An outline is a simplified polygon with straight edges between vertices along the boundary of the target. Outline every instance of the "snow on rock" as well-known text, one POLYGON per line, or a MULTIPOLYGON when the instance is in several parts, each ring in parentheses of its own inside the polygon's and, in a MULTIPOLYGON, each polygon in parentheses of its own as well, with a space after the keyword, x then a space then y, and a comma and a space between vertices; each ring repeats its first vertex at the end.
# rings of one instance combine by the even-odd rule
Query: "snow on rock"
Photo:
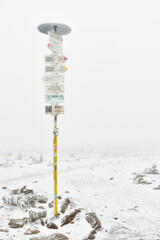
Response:
POLYGON ((45 209, 44 211, 38 212, 33 211, 29 211, 29 216, 32 222, 33 221, 34 221, 38 219, 45 218, 47 216, 47 212, 45 209))
POLYGON ((54 223, 50 222, 47 224, 47 228, 52 229, 58 229, 58 226, 54 223))
POLYGON ((34 207, 37 200, 37 196, 33 194, 34 195, 26 196, 25 196, 21 194, 15 196, 11 194, 7 195, 6 195, 2 197, 3 202, 9 205, 16 206, 23 208, 23 207, 25 208, 30 207, 34 207))
POLYGON ((30 229, 30 228, 26 230, 24 234, 27 235, 37 234, 41 232, 37 229, 30 229))
POLYGON ((160 190, 160 185, 158 185, 158 187, 152 189, 156 190, 160 190))
POLYGON ((65 213, 65 209, 66 211, 68 204, 69 206, 70 201, 69 198, 68 198, 64 199, 64 200, 61 205, 61 210, 60 211, 61 213, 65 213))
POLYGON ((20 189, 15 189, 9 192, 9 193, 2 197, 3 202, 9 205, 27 208, 34 207, 35 207, 36 202, 43 203, 47 203, 48 199, 48 198, 42 195, 38 195, 34 194, 32 189, 27 189, 26 186, 25 186, 20 189))
POLYGON ((95 239, 95 235, 93 234, 89 234, 88 236, 84 238, 84 240, 88 240, 95 239))
POLYGON ((9 226, 12 228, 21 228, 25 225, 23 224, 27 224, 28 223, 28 219, 26 218, 22 218, 24 219, 10 219, 9 226))
POLYGON ((146 168, 144 171, 145 174, 159 174, 159 172, 157 168, 157 165, 155 164, 153 164, 151 168, 146 168))
POLYGON ((68 237, 67 237, 64 235, 60 233, 56 233, 48 236, 43 237, 42 235, 42 237, 30 238, 30 240, 69 240, 68 237))
POLYGON ((92 228, 96 229, 101 228, 101 223, 97 216, 95 212, 90 212, 92 213, 86 213, 86 215, 87 215, 85 219, 86 219, 86 221, 90 224, 92 228))
POLYGON ((54 204, 54 202, 52 201, 48 203, 49 208, 53 208, 54 204))
POLYGON ((71 222, 72 220, 73 222, 73 220, 78 213, 82 211, 79 209, 77 209, 71 213, 70 214, 65 216, 62 220, 61 223, 61 227, 71 222))
POLYGON ((47 203, 48 199, 48 198, 42 195, 38 195, 37 197, 37 201, 40 203, 47 203))
POLYGON ((133 179, 133 183, 136 184, 145 184, 146 182, 144 179, 144 175, 140 174, 136 174, 136 175, 133 179))

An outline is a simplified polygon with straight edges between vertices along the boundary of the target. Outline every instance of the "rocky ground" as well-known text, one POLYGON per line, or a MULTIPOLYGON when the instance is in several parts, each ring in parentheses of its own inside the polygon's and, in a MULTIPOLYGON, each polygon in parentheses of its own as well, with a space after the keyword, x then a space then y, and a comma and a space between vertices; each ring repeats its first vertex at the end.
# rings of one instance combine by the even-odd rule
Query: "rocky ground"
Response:
POLYGON ((60 153, 59 157, 58 180, 58 207, 59 213, 57 217, 54 215, 52 163, 52 155, 47 153, 40 154, 36 152, 32 153, 1 153, 0 168, 0 239, 7 240, 11 239, 38 240, 87 240, 91 239, 110 240, 128 240, 132 239, 139 240, 156 240, 160 239, 160 216, 159 218, 160 208, 159 202, 160 194, 160 176, 159 171, 160 151, 130 151, 126 150, 110 151, 88 152, 60 153))

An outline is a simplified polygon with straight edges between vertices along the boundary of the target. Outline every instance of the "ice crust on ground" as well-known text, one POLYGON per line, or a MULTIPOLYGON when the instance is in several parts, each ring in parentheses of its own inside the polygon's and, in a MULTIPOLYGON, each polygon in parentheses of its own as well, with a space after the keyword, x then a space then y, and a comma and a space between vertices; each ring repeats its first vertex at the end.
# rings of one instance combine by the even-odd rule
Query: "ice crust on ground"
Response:
MULTIPOLYGON (((93 230, 91 226, 85 219, 86 213, 95 212, 101 222, 102 227, 97 232, 94 239, 107 240, 142 240, 155 240, 160 239, 160 215, 160 206, 159 202, 160 196, 160 175, 158 174, 160 169, 160 149, 155 150, 129 149, 107 149, 95 152, 93 151, 80 151, 58 152, 58 193, 61 197, 58 201, 58 208, 60 213, 60 207, 65 198, 69 198, 71 203, 66 208, 65 214, 61 214, 60 218, 55 218, 53 213, 54 207, 51 203, 53 199, 53 175, 52 152, 41 153, 37 152, 5 153, 0 154, 0 239, 7 240, 11 239, 20 240, 28 240, 29 236, 24 234, 27 229, 36 229, 40 231, 35 237, 51 235, 53 233, 62 233, 71 240, 83 240, 93 230), (17 206, 4 203, 2 199, 3 196, 10 196, 10 191, 14 189, 20 189, 25 185, 37 195, 42 195, 46 197, 48 201, 41 203, 37 201, 35 205, 24 208, 19 205, 17 206), (10 228, 8 224, 11 219, 20 219, 29 217, 29 211, 47 211, 47 217, 48 222, 54 222, 58 227, 58 229, 49 229, 45 226, 41 226, 41 221, 39 220, 25 224, 23 228, 15 229, 10 228), (73 211, 79 207, 82 211, 76 215, 74 222, 61 227, 61 219, 73 211), (138 179, 134 179, 139 173, 141 180, 152 184, 134 184, 138 179)), ((16 200, 12 200, 16 202, 18 195, 12 195, 16 200)))

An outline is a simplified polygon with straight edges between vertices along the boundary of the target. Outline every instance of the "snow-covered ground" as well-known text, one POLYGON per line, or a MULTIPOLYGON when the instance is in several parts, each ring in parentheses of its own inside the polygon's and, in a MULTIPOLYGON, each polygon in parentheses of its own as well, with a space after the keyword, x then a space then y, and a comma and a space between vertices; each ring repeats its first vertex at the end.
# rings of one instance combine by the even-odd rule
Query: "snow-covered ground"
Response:
POLYGON ((34 236, 49 235, 57 232, 62 233, 67 236, 70 240, 82 240, 90 233, 92 229, 90 225, 85 219, 85 213, 94 211, 102 223, 102 228, 98 230, 95 236, 97 240, 128 240, 132 239, 139 240, 156 240, 160 239, 160 190, 156 189, 160 183, 160 174, 144 174, 143 179, 146 184, 138 184, 133 180, 138 173, 144 173, 145 168, 151 168, 155 163, 160 173, 160 149, 143 149, 139 148, 135 149, 119 148, 117 149, 107 149, 99 151, 80 151, 60 152, 58 156, 58 194, 63 198, 57 202, 59 210, 61 203, 68 196, 72 203, 68 208, 65 214, 60 214, 60 218, 55 218, 53 208, 48 208, 48 203, 53 200, 53 172, 52 153, 24 152, 18 153, 6 153, 0 154, 0 228, 9 232, 0 232, 0 239, 6 240, 13 239, 17 239, 27 240, 34 236), (49 229, 45 226, 41 226, 40 222, 29 223, 22 228, 10 228, 8 224, 11 218, 18 218, 29 217, 28 211, 12 206, 3 203, 2 198, 5 195, 11 190, 25 186, 34 190, 35 193, 46 196, 49 199, 47 204, 38 204, 37 206, 43 206, 47 211, 47 218, 58 225, 58 230, 49 229), (69 213, 77 208, 81 208, 81 212, 77 215, 73 224, 68 224, 60 228, 61 216, 69 213), (40 229, 40 233, 36 235, 24 235, 25 230, 29 228, 40 229))

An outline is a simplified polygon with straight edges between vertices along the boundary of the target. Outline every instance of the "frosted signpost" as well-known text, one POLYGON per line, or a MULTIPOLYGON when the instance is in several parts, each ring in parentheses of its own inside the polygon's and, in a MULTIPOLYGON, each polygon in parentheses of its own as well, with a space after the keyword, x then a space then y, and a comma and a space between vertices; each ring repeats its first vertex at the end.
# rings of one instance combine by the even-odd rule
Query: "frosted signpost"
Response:
POLYGON ((48 48, 51 52, 51 54, 45 56, 45 75, 42 79, 45 84, 45 103, 46 101, 45 112, 47 114, 54 115, 54 128, 53 135, 54 133, 53 146, 53 154, 54 174, 54 211, 56 216, 58 215, 57 202, 57 138, 58 134, 57 121, 57 114, 64 114, 64 74, 67 69, 64 64, 67 59, 63 54, 63 39, 62 35, 70 34, 71 28, 63 24, 55 23, 46 23, 38 26, 38 30, 42 33, 49 35, 49 39, 48 48))

